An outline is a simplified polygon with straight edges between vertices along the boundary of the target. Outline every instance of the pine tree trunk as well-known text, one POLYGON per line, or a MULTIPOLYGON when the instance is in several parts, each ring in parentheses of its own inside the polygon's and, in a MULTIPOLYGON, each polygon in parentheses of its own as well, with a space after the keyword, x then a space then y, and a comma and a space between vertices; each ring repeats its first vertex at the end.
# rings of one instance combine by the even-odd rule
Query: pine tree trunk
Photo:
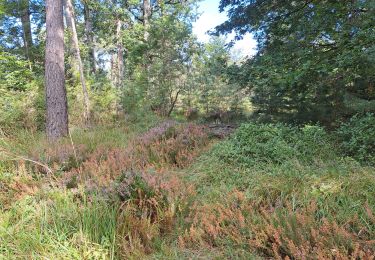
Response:
POLYGON ((63 12, 63 5, 62 0, 46 0, 46 29, 47 33, 46 38, 45 67, 46 108, 47 112, 46 132, 49 140, 53 141, 68 134, 68 111, 66 90, 65 86, 64 53, 64 35, 63 12))
POLYGON ((96 65, 95 52, 94 45, 93 28, 92 24, 90 8, 85 1, 84 3, 83 1, 84 7, 84 15, 85 27, 86 43, 88 47, 89 60, 90 64, 90 70, 92 74, 96 74, 96 65))
POLYGON ((21 21, 23 32, 23 38, 26 56, 29 61, 31 62, 33 61, 31 51, 32 45, 33 47, 32 35, 30 19, 30 11, 29 0, 20 0, 21 4, 20 5, 20 9, 21 21))
POLYGON ((84 70, 80 52, 79 45, 78 37, 76 28, 75 19, 74 8, 71 0, 65 0, 66 8, 66 17, 68 29, 69 29, 71 34, 71 38, 72 48, 76 66, 76 70, 79 72, 81 84, 82 85, 83 101, 84 112, 83 114, 86 125, 90 122, 90 105, 89 96, 84 75, 84 70))

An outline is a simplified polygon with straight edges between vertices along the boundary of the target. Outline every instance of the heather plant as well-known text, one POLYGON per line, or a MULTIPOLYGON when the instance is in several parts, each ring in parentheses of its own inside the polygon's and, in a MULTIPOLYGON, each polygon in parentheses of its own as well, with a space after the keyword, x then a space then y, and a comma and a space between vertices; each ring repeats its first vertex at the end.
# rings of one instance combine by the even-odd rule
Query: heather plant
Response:
POLYGON ((191 124, 187 125, 179 125, 172 121, 166 121, 151 129, 138 137, 133 139, 125 149, 117 148, 105 150, 98 149, 92 153, 90 157, 82 163, 82 166, 72 171, 83 179, 92 178, 104 185, 108 185, 113 180, 117 178, 124 172, 135 170, 140 171, 150 168, 177 167, 184 167, 191 163, 194 158, 198 153, 200 148, 204 147, 208 142, 208 136, 203 127, 191 124))
POLYGON ((179 239, 180 245, 184 247, 235 248, 244 248, 248 251, 264 257, 270 257, 278 259, 347 259, 351 258, 366 259, 371 259, 375 252, 375 248, 372 242, 374 238, 374 220, 372 210, 365 204, 364 209, 366 213, 364 217, 365 221, 361 221, 355 216, 349 219, 345 223, 341 224, 332 219, 322 218, 317 217, 318 206, 313 200, 305 208, 297 208, 292 204, 281 205, 263 204, 259 205, 255 201, 247 199, 245 194, 234 190, 232 195, 223 199, 217 203, 207 203, 191 210, 191 225, 179 239))
POLYGON ((203 127, 192 124, 187 125, 173 126, 167 125, 162 128, 155 129, 154 131, 160 131, 160 135, 153 133, 152 137, 154 141, 150 143, 150 138, 148 134, 140 140, 141 146, 136 146, 136 151, 144 154, 148 154, 149 163, 154 164, 167 164, 174 165, 178 167, 183 167, 189 164, 192 160, 198 148, 202 147, 208 143, 208 136, 203 127))

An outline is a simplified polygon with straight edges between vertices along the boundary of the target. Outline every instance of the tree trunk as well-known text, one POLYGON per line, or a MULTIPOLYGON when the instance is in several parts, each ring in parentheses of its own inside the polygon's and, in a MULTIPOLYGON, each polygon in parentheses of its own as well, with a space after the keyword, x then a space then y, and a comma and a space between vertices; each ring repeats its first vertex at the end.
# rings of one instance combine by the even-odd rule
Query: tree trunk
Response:
POLYGON ((121 35, 122 25, 122 21, 119 19, 117 19, 116 24, 116 31, 117 51, 117 62, 116 70, 117 68, 116 75, 116 82, 115 84, 118 88, 122 85, 122 81, 124 76, 124 57, 123 59, 124 53, 124 49, 122 43, 121 35))
POLYGON ((32 58, 31 49, 33 45, 30 18, 30 11, 29 0, 20 0, 20 11, 21 21, 23 32, 23 38, 26 56, 29 61, 32 62, 32 58))
POLYGON ((167 116, 170 117, 173 110, 175 106, 178 99, 179 94, 181 90, 178 90, 174 98, 173 98, 171 93, 170 98, 171 103, 170 107, 168 111, 167 116))
POLYGON ((116 72, 115 74, 116 69, 115 54, 111 54, 110 65, 110 78, 113 85, 116 85, 116 72))
POLYGON ((143 15, 144 33, 144 38, 146 42, 147 42, 149 35, 148 31, 149 27, 149 21, 151 14, 151 4, 150 0, 143 0, 143 15))
POLYGON ((73 53, 77 70, 78 70, 82 87, 84 112, 83 114, 86 125, 90 120, 90 107, 89 96, 84 75, 84 70, 80 52, 79 45, 78 37, 76 28, 75 19, 74 8, 71 0, 65 0, 66 12, 66 17, 68 29, 70 30, 71 36, 71 40, 73 53))
MULTIPOLYGON (((151 3, 150 0, 143 0, 143 15, 144 35, 144 39, 145 43, 147 43, 149 39, 149 31, 148 33, 149 28, 149 24, 151 16, 151 11, 152 11, 151 7, 151 3)), ((150 80, 150 66, 151 62, 149 56, 149 52, 146 48, 146 52, 144 54, 144 68, 146 73, 146 77, 147 85, 149 88, 150 80)))
POLYGON ((68 110, 66 90, 65 86, 64 53, 64 35, 63 12, 63 5, 62 0, 46 0, 46 29, 47 33, 46 38, 45 67, 46 108, 47 112, 46 132, 49 140, 53 141, 68 134, 68 110))
POLYGON ((85 27, 86 43, 88 47, 89 60, 90 64, 90 70, 92 74, 96 74, 96 65, 95 52, 94 45, 93 28, 92 24, 90 8, 86 2, 83 2, 84 6, 84 15, 85 27))

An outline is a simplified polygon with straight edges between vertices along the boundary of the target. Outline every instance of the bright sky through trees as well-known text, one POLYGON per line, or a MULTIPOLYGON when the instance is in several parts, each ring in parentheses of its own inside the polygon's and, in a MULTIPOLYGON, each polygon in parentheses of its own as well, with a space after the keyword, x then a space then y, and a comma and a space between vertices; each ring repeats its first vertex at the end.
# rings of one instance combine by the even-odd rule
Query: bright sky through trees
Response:
MULTIPOLYGON (((193 30, 194 34, 197 36, 199 41, 204 42, 208 42, 210 37, 207 33, 207 31, 212 30, 216 26, 227 20, 226 12, 220 13, 219 10, 219 0, 203 0, 199 5, 199 13, 201 13, 200 17, 194 25, 193 30)), ((244 56, 248 55, 250 56, 256 54, 256 42, 250 34, 245 35, 243 40, 236 42, 234 48, 234 52, 240 52, 244 56)), ((227 37, 229 42, 235 36, 231 35, 227 37)))

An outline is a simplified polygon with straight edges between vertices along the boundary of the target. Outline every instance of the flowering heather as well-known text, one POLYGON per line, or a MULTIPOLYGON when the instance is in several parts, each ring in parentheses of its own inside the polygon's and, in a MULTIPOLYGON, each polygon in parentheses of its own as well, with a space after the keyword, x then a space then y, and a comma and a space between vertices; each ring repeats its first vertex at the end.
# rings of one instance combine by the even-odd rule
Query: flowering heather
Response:
POLYGON ((150 144, 156 140, 159 139, 164 138, 168 138, 169 131, 173 131, 176 126, 177 126, 177 122, 172 120, 166 120, 161 123, 155 127, 152 128, 138 138, 137 137, 137 141, 146 145, 150 144))
MULTIPOLYGON (((192 124, 178 124, 177 122, 169 120, 162 123, 131 141, 126 148, 116 148, 108 149, 99 147, 83 162, 81 166, 71 171, 83 182, 89 181, 89 183, 96 182, 100 186, 107 186, 124 172, 134 171, 141 172, 147 172, 148 169, 182 168, 190 164, 201 148, 207 144, 209 139, 204 127, 192 124)), ((71 174, 66 174, 69 178, 71 178, 71 174)))

